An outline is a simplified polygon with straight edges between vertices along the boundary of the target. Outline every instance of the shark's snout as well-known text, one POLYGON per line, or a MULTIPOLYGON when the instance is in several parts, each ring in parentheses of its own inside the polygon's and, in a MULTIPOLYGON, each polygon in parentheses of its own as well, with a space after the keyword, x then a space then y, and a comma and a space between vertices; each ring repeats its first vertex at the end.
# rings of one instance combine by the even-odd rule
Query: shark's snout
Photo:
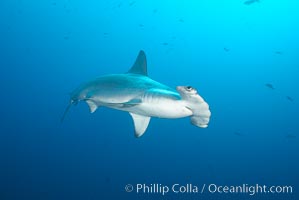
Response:
POLYGON ((186 107, 187 107, 191 110, 193 114, 191 117, 191 123, 196 126, 203 128, 207 128, 210 119, 211 113, 209 107, 209 106, 202 97, 198 94, 196 89, 190 86, 177 86, 176 88, 182 98, 182 100, 186 107))

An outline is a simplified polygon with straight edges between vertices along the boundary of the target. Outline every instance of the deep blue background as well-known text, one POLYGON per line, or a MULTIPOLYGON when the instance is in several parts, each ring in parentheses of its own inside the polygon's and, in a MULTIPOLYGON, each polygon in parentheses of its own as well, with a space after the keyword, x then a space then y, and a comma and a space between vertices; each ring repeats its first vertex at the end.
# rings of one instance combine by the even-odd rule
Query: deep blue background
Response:
MULTIPOLYGON (((242 184, 293 185, 294 195, 256 195, 254 199, 298 199, 299 177, 298 115, 299 55, 299 3, 295 0, 273 1, 265 0, 245 6, 242 0, 160 1, 149 1, 43 0, 0 0, 0 89, 1 93, 0 162, 0 199, 85 199, 162 199, 161 195, 139 195, 124 192, 124 186, 129 183, 155 183, 168 184, 179 183, 237 185, 242 184), (140 139, 134 138, 134 130, 131 118, 127 113, 103 108, 91 115, 83 102, 71 110, 64 123, 60 125, 60 118, 68 102, 68 94, 81 83, 104 74, 126 72, 132 65, 140 48, 147 52, 149 77, 171 86, 184 85, 193 85, 210 105, 212 116, 209 128, 201 129, 191 125, 188 118, 175 120, 152 119, 146 134, 140 139), (266 87, 267 82, 275 86, 274 90, 266 87), (295 100, 290 102, 285 96, 289 96, 295 100)), ((175 199, 223 199, 227 198, 246 199, 249 195, 183 195, 165 197, 175 199)))

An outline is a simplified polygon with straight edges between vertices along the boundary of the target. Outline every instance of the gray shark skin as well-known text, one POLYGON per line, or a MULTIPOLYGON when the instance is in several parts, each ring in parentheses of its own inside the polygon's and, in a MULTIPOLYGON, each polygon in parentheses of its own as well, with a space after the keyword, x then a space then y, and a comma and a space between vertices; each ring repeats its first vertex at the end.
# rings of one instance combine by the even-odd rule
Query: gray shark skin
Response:
POLYGON ((199 127, 206 128, 208 125, 210 119, 211 113, 208 105, 192 86, 177 86, 175 90, 148 77, 147 72, 147 66, 146 57, 144 51, 140 51, 138 56, 133 66, 127 73, 121 74, 115 74, 105 75, 81 85, 71 93, 70 102, 62 118, 62 121, 71 106, 83 101, 88 104, 91 113, 95 112, 99 107, 103 106, 123 111, 129 112, 133 119, 135 130, 135 136, 138 137, 142 136, 146 130, 150 121, 151 117, 166 118, 180 118, 190 116, 192 124, 199 127))

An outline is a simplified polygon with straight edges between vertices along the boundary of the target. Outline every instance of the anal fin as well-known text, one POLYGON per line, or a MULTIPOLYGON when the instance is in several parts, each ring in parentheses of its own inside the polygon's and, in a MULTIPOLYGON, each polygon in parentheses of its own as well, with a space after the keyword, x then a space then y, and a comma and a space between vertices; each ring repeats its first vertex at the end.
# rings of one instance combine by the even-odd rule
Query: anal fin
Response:
POLYGON ((135 129, 135 135, 137 138, 142 136, 145 132, 148 126, 150 121, 150 117, 136 114, 132 113, 129 114, 133 117, 132 118, 134 123, 135 129))

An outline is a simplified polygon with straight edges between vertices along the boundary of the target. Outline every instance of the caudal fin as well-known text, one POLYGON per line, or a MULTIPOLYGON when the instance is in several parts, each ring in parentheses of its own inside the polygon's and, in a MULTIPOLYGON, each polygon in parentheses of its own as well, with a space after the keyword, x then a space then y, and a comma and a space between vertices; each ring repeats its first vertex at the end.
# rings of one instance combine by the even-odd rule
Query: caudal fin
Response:
POLYGON ((74 103, 75 102, 71 101, 66 108, 61 118, 60 122, 62 123, 64 120, 71 107, 74 103))

